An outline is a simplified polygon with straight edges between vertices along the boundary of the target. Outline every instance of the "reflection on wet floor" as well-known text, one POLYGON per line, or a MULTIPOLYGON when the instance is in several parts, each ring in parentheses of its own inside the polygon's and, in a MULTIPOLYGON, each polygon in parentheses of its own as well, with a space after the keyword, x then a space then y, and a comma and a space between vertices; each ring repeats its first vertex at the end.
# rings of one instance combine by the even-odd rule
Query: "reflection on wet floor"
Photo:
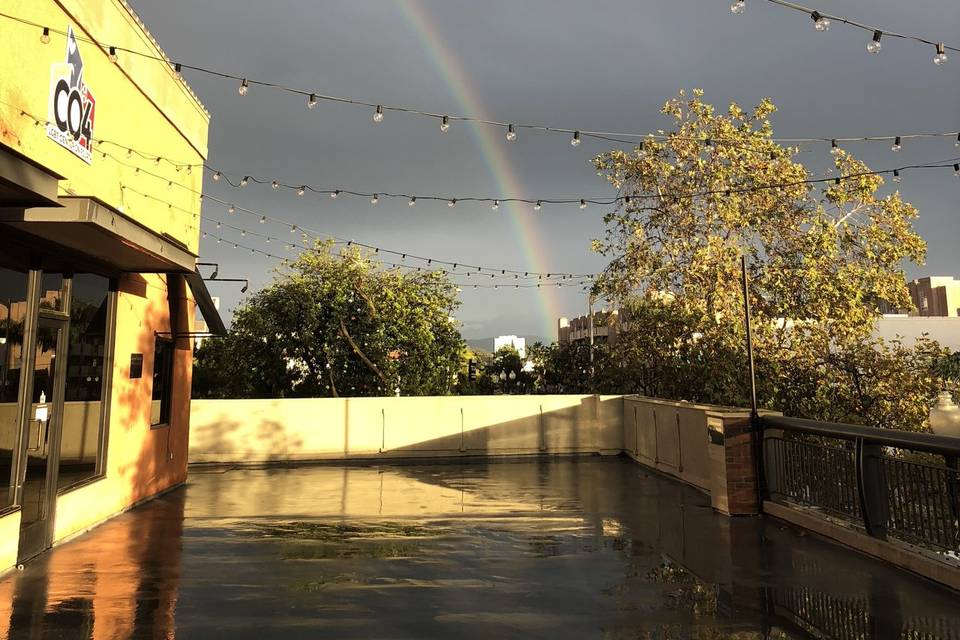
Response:
POLYGON ((363 467, 308 467, 192 474, 188 487, 168 494, 36 559, 23 572, 0 579, 0 637, 22 638, 738 638, 960 638, 960 596, 771 520, 722 518, 713 513, 705 496, 622 459, 589 459, 488 464, 363 467))

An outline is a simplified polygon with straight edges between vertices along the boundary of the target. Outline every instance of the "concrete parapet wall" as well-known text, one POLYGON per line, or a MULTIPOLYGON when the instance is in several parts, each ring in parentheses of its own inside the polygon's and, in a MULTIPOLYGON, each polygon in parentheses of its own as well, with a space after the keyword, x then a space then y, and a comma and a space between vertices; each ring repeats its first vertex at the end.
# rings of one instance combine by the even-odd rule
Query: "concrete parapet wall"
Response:
POLYGON ((623 448, 623 396, 569 395, 541 396, 463 396, 236 400, 193 400, 191 408, 190 462, 195 463, 262 463, 288 461, 523 455, 578 453, 619 454, 623 448))

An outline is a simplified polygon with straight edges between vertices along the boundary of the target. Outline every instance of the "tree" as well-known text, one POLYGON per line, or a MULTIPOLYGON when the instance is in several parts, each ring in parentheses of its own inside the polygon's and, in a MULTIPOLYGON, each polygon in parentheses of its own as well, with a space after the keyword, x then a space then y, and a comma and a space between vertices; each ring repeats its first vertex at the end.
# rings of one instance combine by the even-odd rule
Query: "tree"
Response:
POLYGON ((272 284, 255 294, 236 311, 230 333, 225 339, 207 341, 198 352, 195 375, 197 397, 300 397, 393 395, 397 390, 404 395, 448 394, 457 374, 463 341, 451 315, 459 304, 455 288, 441 271, 421 273, 378 269, 369 256, 354 246, 333 254, 333 243, 319 243, 282 268, 272 284))
MULTIPOLYGON (((698 89, 689 100, 682 92, 661 109, 676 125, 662 138, 649 137, 633 151, 614 150, 596 157, 595 166, 621 193, 623 203, 605 217, 607 234, 593 246, 612 260, 595 289, 621 301, 636 293, 648 299, 667 296, 668 307, 650 308, 661 315, 669 309, 671 327, 659 330, 664 351, 693 364, 694 377, 676 391, 691 400, 745 405, 749 398, 744 366, 743 301, 740 280, 740 255, 747 257, 761 399, 765 405, 801 409, 809 417, 831 416, 833 403, 860 408, 847 419, 914 429, 927 401, 925 384, 907 385, 903 402, 915 408, 898 417, 881 411, 882 402, 851 402, 852 385, 837 383, 855 369, 878 379, 884 375, 910 377, 916 363, 902 366, 888 355, 902 352, 903 346, 890 350, 870 339, 882 300, 900 309, 911 305, 901 264, 924 261, 926 245, 911 227, 918 211, 897 193, 877 195, 885 180, 843 149, 835 149, 833 180, 810 185, 811 174, 794 158, 800 150, 775 143, 770 118, 776 108, 765 98, 750 112, 732 103, 724 114, 717 114, 698 89), (832 382, 816 394, 816 400, 799 404, 786 399, 800 396, 796 384, 815 372, 813 379, 832 382), (879 349, 880 356, 870 355, 867 343, 879 349)), ((631 349, 650 354, 649 324, 633 331, 631 349)), ((644 376, 656 375, 655 362, 642 356, 644 376)), ((927 347, 920 344, 917 362, 926 362, 927 347)))

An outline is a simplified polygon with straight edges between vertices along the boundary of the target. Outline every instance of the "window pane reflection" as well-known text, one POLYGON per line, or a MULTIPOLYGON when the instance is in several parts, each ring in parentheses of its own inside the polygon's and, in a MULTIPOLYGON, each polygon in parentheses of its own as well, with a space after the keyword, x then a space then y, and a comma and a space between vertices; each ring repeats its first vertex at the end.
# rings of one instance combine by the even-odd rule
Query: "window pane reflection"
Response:
POLYGON ((70 328, 62 428, 58 488, 63 488, 95 476, 100 450, 103 405, 102 400, 103 377, 105 373, 105 349, 108 314, 109 279, 92 274, 77 274, 73 279, 71 294, 70 328))
POLYGON ((56 311, 63 311, 63 298, 62 294, 63 284, 63 275, 55 273, 43 273, 40 288, 40 308, 56 311))
POLYGON ((17 400, 21 370, 23 331, 23 322, 26 311, 27 287, 27 274, 0 267, 0 509, 10 505, 9 484, 17 432, 17 400))

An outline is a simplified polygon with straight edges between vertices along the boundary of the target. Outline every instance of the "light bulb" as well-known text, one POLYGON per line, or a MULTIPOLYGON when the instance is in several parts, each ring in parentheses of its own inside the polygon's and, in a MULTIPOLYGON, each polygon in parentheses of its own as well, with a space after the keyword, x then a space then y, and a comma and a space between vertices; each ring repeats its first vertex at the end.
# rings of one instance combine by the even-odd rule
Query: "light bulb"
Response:
POLYGON ((216 240, 217 244, 223 243, 222 242, 222 238, 217 237, 216 240))
POLYGON ((214 181, 220 181, 222 175, 220 171, 216 171, 213 175, 212 177, 214 181))
POLYGON ((902 148, 901 143, 901 138, 900 136, 896 136, 894 143, 891 147, 891 151, 895 152, 899 152, 902 148))
POLYGON ((829 19, 825 17, 817 11, 813 11, 811 14, 811 17, 814 21, 815 29, 819 32, 824 32, 829 30, 831 24, 829 19))
POLYGON ((222 223, 218 221, 216 224, 216 228, 219 229, 222 227, 222 223))
POLYGON ((49 44, 50 40, 50 31, 49 27, 43 27, 42 34, 39 41, 43 44, 49 44))
POLYGON ((738 15, 742 14, 745 10, 745 0, 736 0, 730 5, 730 10, 733 14, 738 15))
POLYGON ((840 155, 841 151, 837 143, 836 139, 832 139, 831 142, 831 148, 830 153, 835 156, 840 155))
POLYGON ((370 201, 372 205, 374 205, 378 204, 379 200, 379 198, 378 194, 374 194, 371 199, 370 201))
POLYGON ((960 148, 960 133, 958 133, 957 139, 954 145, 955 147, 960 148))
POLYGON ((409 207, 414 207, 416 203, 417 198, 414 196, 409 199, 408 204, 409 207))
POLYGON ((161 158, 159 156, 155 158, 154 162, 155 166, 159 166, 161 162, 161 158))
POLYGON ((867 52, 873 54, 878 53, 881 49, 881 42, 882 32, 878 30, 875 30, 871 41, 867 43, 866 48, 867 52))
POLYGON ((440 127, 440 132, 445 133, 450 130, 449 117, 447 116, 443 116, 440 127))
POLYGON ((236 208, 235 206, 231 204, 228 209, 228 213, 233 214, 236 212, 236 208))
POLYGON ((936 46, 936 53, 933 59, 933 61, 936 65, 940 66, 944 64, 948 61, 948 57, 945 51, 945 47, 943 43, 938 43, 936 46))
POLYGON ((241 232, 241 236, 246 236, 246 230, 243 230, 242 228, 241 232))
POLYGON ((278 181, 274 180, 271 183, 271 187, 275 190, 279 188, 280 185, 279 185, 278 181))
POLYGON ((538 200, 533 207, 534 211, 540 211, 542 207, 542 205, 541 201, 538 200))
POLYGON ((249 182, 249 176, 244 176, 241 180, 239 184, 242 187, 246 187, 249 182))
POLYGON ((243 79, 240 86, 239 85, 238 91, 239 95, 244 96, 247 94, 249 87, 247 80, 243 79))
POLYGON ((954 176, 958 178, 960 178, 960 163, 955 163, 953 166, 954 172, 954 176))
POLYGON ((308 109, 314 109, 317 105, 318 103, 317 98, 315 94, 310 94, 309 98, 307 103, 308 109))
POLYGON ((452 208, 453 207, 456 205, 456 199, 449 199, 447 203, 448 207, 452 208))
POLYGON ((296 233, 297 229, 297 225, 291 225, 290 229, 290 233, 296 233))
POLYGON ((261 218, 259 220, 260 224, 266 224, 267 220, 266 216, 261 216, 261 218))
POLYGON ((340 192, 339 190, 335 190, 330 193, 330 197, 331 199, 335 199, 339 196, 340 192))
POLYGON ((570 142, 571 145, 575 147, 579 146, 581 143, 580 133, 579 131, 575 131, 573 137, 570 142))
MULTIPOLYGON (((126 153, 126 155, 127 159, 133 158, 132 157, 133 153, 132 149, 128 149, 126 153)), ((960 139, 958 139, 958 142, 960 142, 960 139)))
POLYGON ((298 196, 303 197, 305 193, 306 189, 305 185, 300 187, 298 188, 297 193, 298 196))
POLYGON ((110 61, 116 63, 118 59, 116 47, 114 46, 110 46, 108 52, 108 57, 110 61))
POLYGON ((267 243, 271 243, 271 237, 267 236, 266 235, 265 242, 267 243))
POLYGON ((500 204, 499 200, 495 200, 491 207, 492 210, 498 210, 500 206, 500 204))
POLYGON ((373 122, 377 123, 381 123, 384 118, 384 114, 383 109, 381 105, 377 105, 375 112, 373 116, 373 122))
POLYGON ((586 209, 587 205, 586 201, 585 199, 581 199, 579 205, 579 207, 581 210, 586 209))
POLYGON ((506 140, 511 142, 516 140, 517 137, 514 126, 513 124, 509 124, 508 129, 506 135, 506 140))
POLYGON ((894 169, 893 174, 893 180, 896 184, 901 182, 901 178, 899 170, 894 169))

